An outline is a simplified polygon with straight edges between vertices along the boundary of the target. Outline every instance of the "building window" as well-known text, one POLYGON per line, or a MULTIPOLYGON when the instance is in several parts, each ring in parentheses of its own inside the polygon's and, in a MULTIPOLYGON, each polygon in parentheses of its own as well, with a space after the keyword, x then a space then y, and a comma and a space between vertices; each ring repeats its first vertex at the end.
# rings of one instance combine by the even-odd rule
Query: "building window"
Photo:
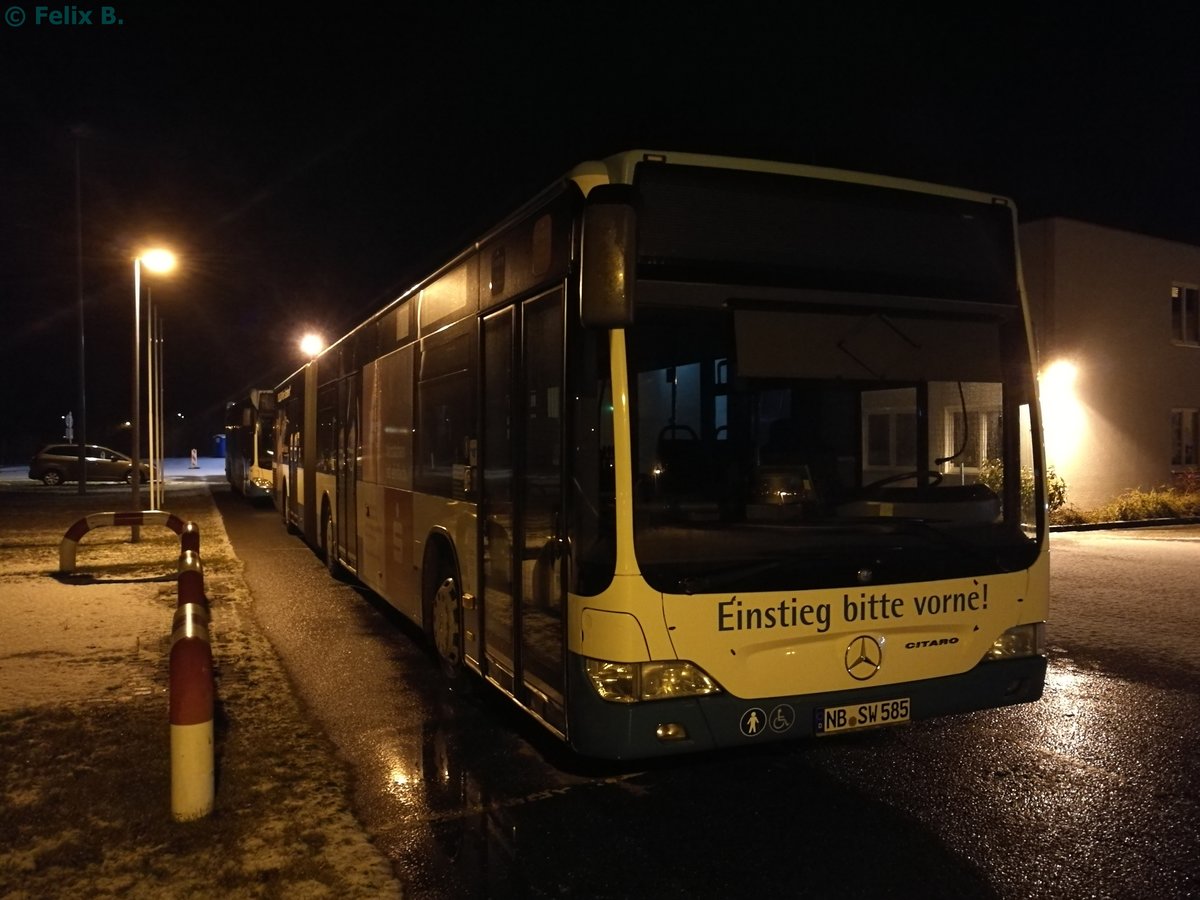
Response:
POLYGON ((1198 464, 1197 453, 1197 439, 1200 434, 1200 409, 1174 409, 1171 413, 1172 447, 1172 466, 1194 466, 1198 464))
POLYGON ((915 413, 903 411, 880 411, 866 414, 865 444, 866 443, 867 468, 914 468, 916 464, 917 417, 915 413))
POLYGON ((965 419, 961 411, 946 409, 944 441, 946 463, 945 471, 950 472, 958 470, 978 470, 983 461, 990 458, 1003 458, 1002 415, 998 409, 969 412, 965 419))
POLYGON ((1195 346, 1200 346, 1200 287, 1173 283, 1171 291, 1172 339, 1177 343, 1195 346))

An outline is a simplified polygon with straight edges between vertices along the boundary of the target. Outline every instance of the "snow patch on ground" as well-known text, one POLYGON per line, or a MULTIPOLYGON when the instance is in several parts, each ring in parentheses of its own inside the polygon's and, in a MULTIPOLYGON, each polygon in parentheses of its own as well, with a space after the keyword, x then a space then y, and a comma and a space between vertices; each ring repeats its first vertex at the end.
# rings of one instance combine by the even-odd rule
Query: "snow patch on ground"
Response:
POLYGON ((89 513, 129 508, 128 487, 92 486, 81 496, 74 485, 50 489, 0 472, 0 896, 8 898, 59 896, 120 897, 203 896, 370 897, 400 896, 388 859, 372 844, 349 808, 350 777, 346 765, 298 705, 277 655, 250 612, 253 600, 204 480, 168 486, 164 508, 199 526, 205 589, 212 611, 212 643, 217 700, 214 721, 217 785, 213 813, 193 822, 175 823, 170 808, 169 649, 177 595, 179 537, 162 526, 142 526, 140 542, 131 544, 129 527, 93 528, 78 542, 75 573, 58 572, 61 541, 71 524, 89 513))

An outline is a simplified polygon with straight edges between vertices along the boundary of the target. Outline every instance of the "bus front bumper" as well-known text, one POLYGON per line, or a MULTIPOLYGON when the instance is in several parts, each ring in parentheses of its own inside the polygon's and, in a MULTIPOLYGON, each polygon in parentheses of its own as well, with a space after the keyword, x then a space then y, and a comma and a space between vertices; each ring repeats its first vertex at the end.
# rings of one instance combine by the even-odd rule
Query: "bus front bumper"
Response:
POLYGON ((902 684, 825 693, 744 700, 724 693, 695 698, 626 704, 609 702, 600 698, 591 687, 582 658, 572 654, 570 676, 573 683, 568 726, 569 743, 580 755, 609 759, 639 759, 807 738, 816 735, 827 710, 869 708, 907 699, 907 719, 913 721, 1035 701, 1042 695, 1047 665, 1044 655, 983 663, 964 673, 902 684))

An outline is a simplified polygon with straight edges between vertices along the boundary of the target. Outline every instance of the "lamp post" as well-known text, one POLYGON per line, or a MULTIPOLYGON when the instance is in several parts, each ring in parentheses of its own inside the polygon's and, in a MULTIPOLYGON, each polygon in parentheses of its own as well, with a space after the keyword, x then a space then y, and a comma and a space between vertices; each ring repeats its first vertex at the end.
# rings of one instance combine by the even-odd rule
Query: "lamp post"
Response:
POLYGON ((86 416, 84 307, 83 264, 80 143, 87 130, 80 125, 72 130, 75 141, 75 195, 76 217, 76 266, 79 334, 78 355, 79 388, 78 397, 78 423, 73 440, 77 440, 79 469, 78 490, 79 495, 86 494, 87 479, 86 464, 86 416))
POLYGON ((146 367, 148 383, 147 396, 148 427, 149 441, 148 451, 150 474, 149 488, 150 492, 150 509, 162 509, 164 483, 162 470, 163 446, 163 325, 161 316, 154 307, 151 287, 147 286, 146 293, 147 319, 147 362, 146 367))
MULTIPOLYGON (((140 491, 140 366, 140 336, 141 274, 143 266, 151 273, 167 273, 175 267, 175 257, 171 252, 163 249, 151 249, 143 252, 134 259, 133 359, 132 374, 131 441, 131 459, 132 511, 139 511, 141 506, 140 491)), ((131 528, 131 540, 137 543, 140 539, 140 527, 134 524, 131 528)))

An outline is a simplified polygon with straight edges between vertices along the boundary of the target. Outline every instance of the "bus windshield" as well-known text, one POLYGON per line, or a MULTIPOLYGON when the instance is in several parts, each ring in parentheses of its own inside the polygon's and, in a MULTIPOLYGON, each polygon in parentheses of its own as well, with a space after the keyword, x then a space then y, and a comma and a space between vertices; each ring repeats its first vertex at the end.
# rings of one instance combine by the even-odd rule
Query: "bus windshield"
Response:
POLYGON ((651 586, 668 593, 795 589, 924 581, 1023 569, 1036 557, 1037 506, 1029 416, 1032 393, 1024 332, 1016 313, 942 304, 939 311, 840 307, 703 308, 678 303, 640 308, 637 323, 626 332, 633 424, 635 545, 639 566, 651 586))

